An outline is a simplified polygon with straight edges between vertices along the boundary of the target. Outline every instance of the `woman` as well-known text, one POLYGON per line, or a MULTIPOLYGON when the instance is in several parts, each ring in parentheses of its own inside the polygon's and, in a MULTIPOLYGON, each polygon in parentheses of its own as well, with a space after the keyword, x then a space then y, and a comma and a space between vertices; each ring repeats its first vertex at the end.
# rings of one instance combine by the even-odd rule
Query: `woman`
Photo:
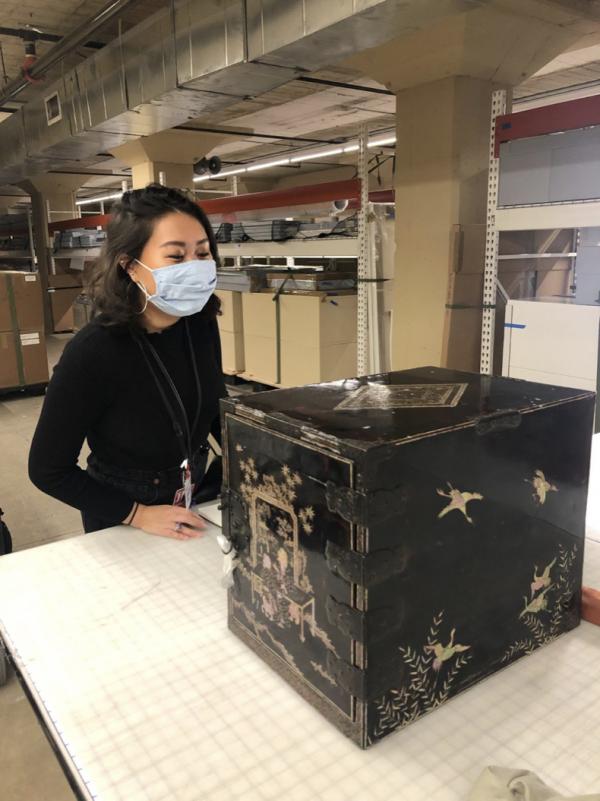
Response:
POLYGON ((185 539, 201 535, 204 524, 189 507, 203 485, 208 452, 207 439, 210 432, 219 440, 219 399, 225 395, 217 320, 219 301, 214 295, 218 257, 215 235, 205 214, 196 203, 175 189, 154 185, 124 193, 108 225, 106 249, 93 271, 91 287, 96 317, 68 343, 51 379, 29 455, 29 476, 39 489, 81 511, 86 533, 123 523, 157 535, 185 539), (76 463, 86 437, 91 451, 85 472, 76 463))

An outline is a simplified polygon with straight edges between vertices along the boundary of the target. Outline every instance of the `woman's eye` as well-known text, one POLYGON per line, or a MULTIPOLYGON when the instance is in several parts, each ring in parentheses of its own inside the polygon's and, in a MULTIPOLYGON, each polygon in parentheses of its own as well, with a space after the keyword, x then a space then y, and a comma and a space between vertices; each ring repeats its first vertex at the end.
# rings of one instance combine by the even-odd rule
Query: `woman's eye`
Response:
POLYGON ((169 259, 180 260, 183 258, 183 254, 171 254, 166 257, 169 259))
POLYGON ((198 259, 205 259, 210 258, 210 252, 204 252, 202 253, 198 253, 197 256, 198 259))

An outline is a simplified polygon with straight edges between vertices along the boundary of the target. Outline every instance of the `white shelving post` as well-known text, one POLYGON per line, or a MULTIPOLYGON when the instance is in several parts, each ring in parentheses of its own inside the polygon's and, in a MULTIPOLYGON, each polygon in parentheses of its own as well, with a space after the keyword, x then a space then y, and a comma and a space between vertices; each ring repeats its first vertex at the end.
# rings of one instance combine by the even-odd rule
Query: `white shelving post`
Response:
POLYGON ((368 127, 365 123, 360 128, 358 158, 358 175, 360 182, 360 204, 358 212, 358 256, 357 273, 358 281, 357 314, 357 372, 359 376, 366 375, 369 371, 368 303, 369 285, 366 279, 370 276, 369 264, 371 257, 369 241, 368 209, 369 203, 368 146, 368 127))
POLYGON ((493 368, 495 318, 495 311, 497 288, 497 275, 499 232, 496 226, 496 212, 498 199, 499 161, 495 155, 495 128, 496 118, 507 112, 507 93, 504 89, 493 92, 492 99, 487 206, 485 253, 483 299, 483 316, 481 342, 480 371, 491 375, 493 368))

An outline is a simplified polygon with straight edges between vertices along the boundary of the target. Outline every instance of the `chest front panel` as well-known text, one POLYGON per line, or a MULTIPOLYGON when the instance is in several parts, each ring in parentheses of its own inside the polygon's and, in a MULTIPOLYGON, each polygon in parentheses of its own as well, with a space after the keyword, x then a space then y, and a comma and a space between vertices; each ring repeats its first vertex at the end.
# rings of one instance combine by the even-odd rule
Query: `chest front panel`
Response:
POLYGON ((265 430, 258 425, 226 415, 226 472, 229 495, 236 500, 228 505, 223 527, 227 534, 245 532, 249 541, 240 555, 234 584, 229 593, 229 626, 302 692, 311 694, 310 700, 326 714, 332 715, 347 728, 352 728, 357 721, 357 705, 352 695, 338 684, 327 668, 332 659, 352 664, 356 657, 354 641, 329 621, 327 599, 332 595, 350 607, 353 603, 353 586, 337 577, 328 569, 325 558, 326 542, 331 539, 344 549, 354 549, 355 526, 329 510, 326 495, 328 481, 350 488, 353 482, 352 462, 319 451, 291 438, 265 430))

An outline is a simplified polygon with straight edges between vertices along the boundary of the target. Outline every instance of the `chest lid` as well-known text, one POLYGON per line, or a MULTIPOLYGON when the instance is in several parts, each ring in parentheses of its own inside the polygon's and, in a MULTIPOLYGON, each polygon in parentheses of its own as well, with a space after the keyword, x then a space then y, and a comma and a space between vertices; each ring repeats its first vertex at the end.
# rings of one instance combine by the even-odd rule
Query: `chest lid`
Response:
POLYGON ((226 402, 225 407, 236 408, 239 413, 261 420, 262 426, 312 440, 324 447, 362 452, 381 445, 408 441, 450 430, 477 426, 483 431, 515 427, 519 424, 520 415, 566 402, 593 397, 593 392, 546 385, 519 380, 429 367, 419 368, 287 389, 268 391, 226 402))

